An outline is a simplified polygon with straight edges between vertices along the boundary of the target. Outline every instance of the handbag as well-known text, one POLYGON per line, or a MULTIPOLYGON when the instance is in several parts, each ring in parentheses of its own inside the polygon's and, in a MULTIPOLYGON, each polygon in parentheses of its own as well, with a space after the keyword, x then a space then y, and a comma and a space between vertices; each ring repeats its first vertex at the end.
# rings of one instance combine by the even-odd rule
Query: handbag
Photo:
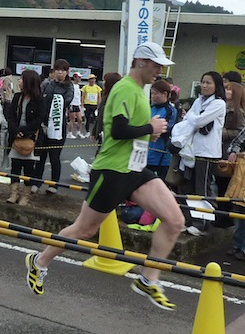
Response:
MULTIPOLYGON (((24 156, 28 156, 34 151, 36 142, 38 137, 39 130, 37 130, 34 135, 34 139, 30 138, 25 138, 27 137, 21 138, 15 138, 14 143, 13 141, 12 147, 20 154, 24 156)), ((18 116, 20 107, 22 96, 23 95, 20 95, 17 106, 17 110, 16 111, 18 116)))
POLYGON ((35 146, 35 142, 33 139, 29 138, 16 138, 13 143, 12 147, 20 154, 24 156, 28 156, 29 155, 34 151, 35 146))
POLYGON ((178 167, 179 166, 180 156, 176 154, 174 154, 171 156, 171 160, 166 177, 165 176, 165 181, 168 185, 173 186, 177 186, 181 184, 184 178, 184 176, 183 172, 180 171, 178 167))

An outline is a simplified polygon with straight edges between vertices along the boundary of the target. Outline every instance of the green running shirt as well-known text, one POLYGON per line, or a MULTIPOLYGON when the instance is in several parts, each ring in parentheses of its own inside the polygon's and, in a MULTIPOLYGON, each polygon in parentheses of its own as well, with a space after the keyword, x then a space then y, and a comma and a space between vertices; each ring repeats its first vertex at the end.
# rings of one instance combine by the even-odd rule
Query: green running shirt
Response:
MULTIPOLYGON (((92 165, 92 169, 98 170, 105 169, 113 170, 119 172, 126 173, 130 172, 128 165, 133 146, 133 139, 121 140, 116 140, 112 138, 111 134, 112 120, 114 116, 122 115, 129 120, 129 125, 134 126, 140 126, 148 124, 150 121, 150 104, 143 89, 129 76, 126 76, 115 84, 112 89, 107 100, 105 107, 103 121, 104 140, 100 151, 92 165)), ((151 135, 146 135, 141 137, 137 138, 148 143, 151 135)))

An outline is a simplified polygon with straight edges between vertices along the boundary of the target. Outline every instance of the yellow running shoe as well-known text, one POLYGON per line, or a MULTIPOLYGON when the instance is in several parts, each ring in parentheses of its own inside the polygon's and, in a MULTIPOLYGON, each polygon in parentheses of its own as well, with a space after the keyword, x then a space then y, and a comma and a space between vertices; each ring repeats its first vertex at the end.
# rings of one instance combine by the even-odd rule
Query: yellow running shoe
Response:
POLYGON ((44 293, 43 282, 44 277, 47 275, 47 268, 43 269, 40 269, 35 265, 34 260, 37 255, 38 254, 33 253, 31 254, 27 254, 26 258, 25 259, 25 264, 28 271, 27 274, 27 283, 30 289, 36 293, 37 295, 41 295, 44 293))
POLYGON ((164 293, 164 290, 160 284, 147 285, 142 282, 140 278, 139 278, 134 280, 134 281, 131 285, 132 290, 139 294, 143 296, 147 296, 153 304, 160 308, 172 311, 176 309, 176 305, 170 302, 164 293))

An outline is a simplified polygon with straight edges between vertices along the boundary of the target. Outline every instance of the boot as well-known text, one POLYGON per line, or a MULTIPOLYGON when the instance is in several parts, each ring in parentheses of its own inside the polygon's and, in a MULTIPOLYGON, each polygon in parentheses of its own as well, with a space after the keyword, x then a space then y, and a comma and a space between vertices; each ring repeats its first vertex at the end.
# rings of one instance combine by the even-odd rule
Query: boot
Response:
POLYGON ((19 205, 23 206, 27 206, 29 202, 31 191, 31 186, 26 186, 24 185, 22 192, 21 198, 20 199, 18 203, 19 205))
POLYGON ((19 197, 19 183, 17 182, 10 184, 10 196, 7 200, 8 203, 12 203, 12 204, 16 203, 19 197))

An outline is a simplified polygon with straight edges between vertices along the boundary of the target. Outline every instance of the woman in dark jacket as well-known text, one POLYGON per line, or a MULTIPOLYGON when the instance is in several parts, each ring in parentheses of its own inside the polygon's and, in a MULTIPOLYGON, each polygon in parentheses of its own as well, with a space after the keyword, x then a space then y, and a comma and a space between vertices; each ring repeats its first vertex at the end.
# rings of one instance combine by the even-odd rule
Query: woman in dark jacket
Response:
MULTIPOLYGON (((16 138, 30 138, 34 140, 41 134, 41 124, 45 116, 45 106, 44 99, 42 96, 40 86, 40 78, 37 72, 32 70, 27 70, 23 72, 19 82, 21 92, 15 94, 9 109, 8 127, 9 135, 9 146, 11 146, 16 138)), ((11 148, 9 155, 11 159, 11 173, 14 174, 21 175, 22 168, 25 176, 33 176, 34 164, 38 158, 33 152, 27 156, 22 155, 13 148, 11 148)), ((24 187, 21 193, 22 195, 20 199, 19 198, 19 178, 13 177, 11 179, 11 192, 10 196, 6 201, 10 203, 16 203, 19 199, 18 205, 28 205, 30 190, 30 185, 28 181, 24 181, 24 187)))

